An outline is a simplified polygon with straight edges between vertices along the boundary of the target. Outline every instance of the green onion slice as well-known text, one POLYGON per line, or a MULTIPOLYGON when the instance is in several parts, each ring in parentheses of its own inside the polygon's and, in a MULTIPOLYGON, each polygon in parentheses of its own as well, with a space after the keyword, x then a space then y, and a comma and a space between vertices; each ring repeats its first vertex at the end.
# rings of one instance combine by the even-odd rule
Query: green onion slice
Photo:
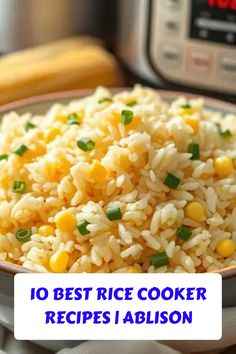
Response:
POLYGON ((22 156, 28 149, 29 148, 25 145, 24 144, 20 145, 15 151, 12 152, 15 154, 19 156, 22 156))
POLYGON ((22 228, 18 230, 17 230, 15 234, 15 236, 17 239, 19 241, 23 243, 29 241, 32 235, 32 233, 30 229, 26 228, 22 228))
POLYGON ((135 100, 128 102, 126 105, 130 107, 132 107, 136 105, 137 105, 137 101, 135 100))
POLYGON ((188 103, 181 105, 180 107, 184 109, 191 109, 192 108, 190 104, 188 103))
POLYGON ((15 180, 14 182, 13 180, 12 187, 12 191, 15 193, 20 194, 24 194, 26 191, 26 182, 22 180, 15 180))
POLYGON ((68 115, 67 120, 68 125, 79 125, 78 116, 76 113, 72 113, 68 115))
POLYGON ((68 125, 80 125, 80 123, 76 120, 70 120, 69 122, 68 120, 68 125))
POLYGON ((127 125, 131 123, 133 119, 134 114, 133 111, 129 110, 123 110, 121 113, 121 121, 123 125, 127 125))
POLYGON ((122 219, 122 215, 119 207, 111 207, 106 210, 106 214, 109 220, 112 221, 118 220, 122 219))
POLYGON ((160 267, 168 264, 169 262, 169 258, 164 250, 163 252, 157 253, 152 255, 150 259, 150 264, 154 266, 155 268, 159 268, 160 267))
POLYGON ((101 99, 97 102, 100 104, 106 102, 112 102, 112 99, 108 97, 105 97, 101 99))
POLYGON ((88 138, 84 137, 85 138, 81 138, 77 141, 77 145, 81 150, 85 151, 89 151, 93 150, 95 146, 95 142, 88 138))
POLYGON ((200 158, 200 149, 199 144, 195 143, 190 143, 188 146, 188 152, 192 154, 191 159, 192 160, 196 160, 200 158))
POLYGON ((4 160, 8 160, 8 155, 7 154, 3 154, 1 155, 0 156, 0 161, 4 160))
POLYGON ((27 132, 31 129, 37 128, 36 127, 36 125, 30 122, 27 122, 25 125, 25 131, 27 132))
POLYGON ((222 137, 227 138, 232 137, 232 134, 230 130, 228 129, 227 129, 223 131, 221 125, 218 123, 216 123, 216 125, 218 129, 219 133, 222 137))
POLYGON ((77 228, 81 235, 85 235, 91 232, 87 229, 87 227, 89 224, 87 221, 83 220, 84 221, 80 221, 77 225, 77 228))
POLYGON ((177 231, 176 235, 179 236, 177 237, 183 240, 187 240, 192 236, 192 232, 187 228, 183 226, 181 226, 177 231))
POLYGON ((165 179, 164 182, 165 185, 172 189, 176 189, 181 182, 181 180, 177 177, 174 175, 170 173, 169 173, 165 179))

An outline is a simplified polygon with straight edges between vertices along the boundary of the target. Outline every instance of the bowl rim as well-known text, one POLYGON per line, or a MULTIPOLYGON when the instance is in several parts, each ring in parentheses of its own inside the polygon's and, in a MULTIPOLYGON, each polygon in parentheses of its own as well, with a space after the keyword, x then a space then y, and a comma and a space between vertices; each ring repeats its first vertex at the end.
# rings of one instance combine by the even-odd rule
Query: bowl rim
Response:
MULTIPOLYGON (((22 99, 9 103, 0 106, 0 113, 1 115, 5 113, 36 104, 45 103, 52 101, 66 99, 72 99, 81 98, 92 94, 96 90, 91 88, 92 89, 81 89, 57 92, 49 93, 45 94, 22 99)), ((174 99, 179 96, 184 96, 189 99, 194 98, 203 98, 207 105, 217 108, 236 112, 236 104, 230 103, 223 100, 217 99, 204 95, 200 95, 189 93, 182 91, 178 91, 164 90, 154 89, 161 97, 174 99)), ((17 273, 37 273, 37 272, 26 268, 16 264, 5 261, 0 260, 0 271, 14 276, 17 273)), ((223 278, 230 278, 236 276, 236 264, 219 270, 213 271, 210 273, 216 273, 221 274, 223 278)), ((132 87, 113 87, 109 89, 112 94, 127 90, 127 91, 132 90, 132 87)))

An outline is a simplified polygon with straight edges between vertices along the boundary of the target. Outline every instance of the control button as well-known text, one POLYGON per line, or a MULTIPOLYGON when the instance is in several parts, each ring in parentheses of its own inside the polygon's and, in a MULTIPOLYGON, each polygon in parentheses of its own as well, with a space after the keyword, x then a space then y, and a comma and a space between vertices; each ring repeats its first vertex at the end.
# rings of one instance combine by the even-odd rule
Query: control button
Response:
POLYGON ((177 34, 179 28, 179 24, 176 20, 172 19, 166 19, 164 23, 164 27, 168 32, 172 32, 177 34))
POLYGON ((227 33, 225 36, 226 41, 229 43, 234 43, 235 39, 235 37, 233 33, 227 33))
POLYGON ((234 59, 235 58, 224 57, 221 61, 221 67, 224 72, 232 74, 236 74, 236 58, 234 59))
POLYGON ((204 29, 200 29, 202 30, 199 30, 199 37, 205 39, 207 38, 209 33, 208 30, 204 29))
MULTIPOLYGON (((168 65, 174 67, 176 67, 180 66, 182 57, 181 49, 175 45, 165 44, 164 44, 160 50, 161 56, 161 58, 163 65, 168 65)), ((159 48, 158 49, 159 51, 159 48)))
POLYGON ((167 5, 173 8, 174 7, 179 7, 181 0, 166 0, 167 5))
POLYGON ((189 69, 193 71, 202 72, 206 73, 211 71, 212 67, 212 59, 210 55, 204 52, 196 51, 198 50, 189 49, 187 53, 187 64, 189 69))

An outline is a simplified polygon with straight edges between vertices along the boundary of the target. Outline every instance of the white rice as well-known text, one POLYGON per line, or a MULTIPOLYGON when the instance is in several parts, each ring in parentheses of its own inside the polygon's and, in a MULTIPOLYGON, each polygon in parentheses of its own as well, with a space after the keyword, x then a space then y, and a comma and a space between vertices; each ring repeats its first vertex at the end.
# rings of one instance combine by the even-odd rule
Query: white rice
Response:
POLYGON ((236 264, 236 252, 224 258, 217 250, 218 243, 226 238, 236 242, 236 171, 224 178, 217 176, 214 163, 216 157, 225 156, 230 158, 236 168, 236 139, 235 116, 231 114, 224 117, 221 113, 205 110, 203 99, 192 99, 188 103, 185 97, 180 97, 170 104, 163 102, 157 92, 137 85, 133 90, 119 93, 113 96, 106 88, 98 88, 92 96, 73 101, 66 105, 56 104, 43 116, 28 114, 20 116, 15 112, 4 115, 0 133, 0 154, 9 154, 9 159, 0 161, 0 260, 17 264, 41 272, 51 272, 50 261, 53 255, 59 252, 67 253, 69 257, 64 272, 127 272, 135 270, 139 272, 204 272, 222 269, 236 264), (76 227, 70 232, 60 229, 54 221, 60 211, 66 211, 74 215, 77 224, 86 219, 88 234, 82 235, 76 227), (196 221, 186 216, 185 207, 193 200, 203 205, 205 217, 196 221), (100 182, 91 173, 91 164, 96 160, 106 167, 107 177, 100 182), (76 143, 79 137, 88 137, 95 142, 95 149, 85 152, 79 149, 76 143), (18 241, 14 233, 21 228, 29 228, 32 233, 31 239, 24 243, 18 241), (25 180, 27 188, 25 194, 12 193, 13 180, 25 180), (122 215, 121 219, 116 221, 109 220, 105 210, 111 207, 118 207, 122 215), (181 182, 176 189, 169 188, 164 182, 168 173, 174 174, 181 182), (187 147, 192 142, 200 144, 200 158, 193 161, 187 147), (193 236, 184 241, 178 238, 177 231, 181 226, 190 228, 193 236), (133 121, 125 126, 121 121, 122 110, 130 110, 134 113, 133 121), (49 223, 55 230, 52 235, 44 236, 39 232, 39 227, 49 223), (164 265, 153 264, 153 256, 164 252, 168 260, 164 265), (67 125, 67 116, 71 113, 77 113, 81 125, 67 125), (199 120, 199 128, 195 132, 185 120, 186 116, 199 120), (224 129, 229 129, 233 135, 229 140, 220 135, 216 122, 224 129), (24 143, 30 149, 21 157, 12 152, 24 143), (49 142, 45 137, 45 133, 56 128, 57 133, 49 142), (35 127, 27 132, 24 127, 29 120, 35 127), (187 103, 192 106, 187 113, 180 106, 187 103), (110 97, 112 101, 99 103, 102 98, 110 97), (130 101, 137 101, 133 107, 127 106, 130 101))

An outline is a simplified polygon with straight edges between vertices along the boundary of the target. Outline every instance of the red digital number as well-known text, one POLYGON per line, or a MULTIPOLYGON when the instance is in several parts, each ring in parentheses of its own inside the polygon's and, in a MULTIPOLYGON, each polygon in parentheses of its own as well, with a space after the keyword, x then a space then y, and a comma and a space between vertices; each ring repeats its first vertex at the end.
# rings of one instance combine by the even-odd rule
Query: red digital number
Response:
POLYGON ((230 7, 230 4, 231 0, 220 0, 216 1, 218 2, 218 7, 221 8, 226 9, 230 7))
POLYGON ((231 0, 231 8, 232 10, 236 10, 236 0, 231 0))
POLYGON ((236 10, 236 0, 208 0, 208 5, 212 7, 216 7, 222 9, 229 9, 236 10))

